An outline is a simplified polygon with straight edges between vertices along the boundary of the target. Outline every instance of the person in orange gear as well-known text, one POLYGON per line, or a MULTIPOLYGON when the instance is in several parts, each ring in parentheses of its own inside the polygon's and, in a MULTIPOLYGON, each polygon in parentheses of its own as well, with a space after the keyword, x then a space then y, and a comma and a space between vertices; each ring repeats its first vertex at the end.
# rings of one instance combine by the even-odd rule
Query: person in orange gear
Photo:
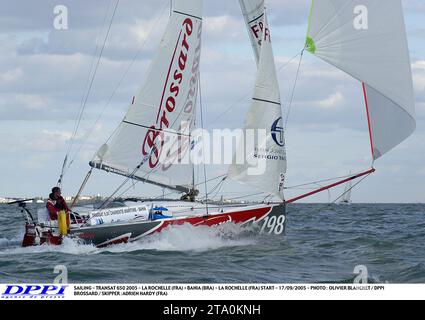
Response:
POLYGON ((46 204, 46 208, 48 209, 50 218, 52 220, 57 220, 58 218, 58 212, 64 210, 68 215, 71 210, 70 210, 65 200, 62 196, 61 193, 61 189, 58 187, 54 187, 53 189, 52 187, 52 192, 49 196, 49 198, 46 204))

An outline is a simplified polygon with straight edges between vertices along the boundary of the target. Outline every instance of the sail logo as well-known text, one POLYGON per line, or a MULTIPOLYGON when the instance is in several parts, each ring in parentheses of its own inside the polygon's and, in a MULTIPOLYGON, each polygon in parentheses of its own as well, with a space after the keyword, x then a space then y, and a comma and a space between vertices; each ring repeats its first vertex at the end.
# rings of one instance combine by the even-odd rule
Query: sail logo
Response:
POLYGON ((283 147, 284 147, 285 143, 284 139, 284 135, 283 120, 281 116, 280 118, 276 120, 273 124, 271 128, 271 134, 274 141, 278 146, 283 147))
POLYGON ((188 58, 191 47, 189 41, 193 33, 193 22, 190 18, 186 18, 182 24, 182 30, 181 30, 175 47, 164 87, 163 93, 159 107, 156 123, 150 127, 144 139, 142 147, 142 152, 143 156, 149 156, 148 166, 152 169, 156 168, 160 160, 163 144, 164 146, 164 132, 172 126, 172 122, 170 125, 170 117, 175 110, 183 81, 184 81, 185 72, 187 65, 188 58))
POLYGON ((163 145, 164 152, 162 152, 163 157, 161 157, 162 171, 167 171, 175 164, 181 164, 185 162, 189 156, 189 151, 192 147, 190 138, 193 121, 192 117, 194 108, 195 107, 199 81, 199 72, 201 53, 202 24, 201 23, 197 33, 197 41, 198 45, 195 49, 194 59, 192 64, 191 75, 189 82, 189 88, 183 109, 180 113, 182 117, 186 117, 186 119, 182 119, 181 123, 178 128, 176 133, 167 134, 165 138, 165 145, 163 145))
POLYGON ((258 43, 261 47, 261 44, 263 40, 266 41, 271 42, 271 37, 269 28, 266 26, 264 26, 264 22, 262 21, 256 21, 255 23, 250 26, 250 28, 256 40, 257 38, 258 42, 258 43))

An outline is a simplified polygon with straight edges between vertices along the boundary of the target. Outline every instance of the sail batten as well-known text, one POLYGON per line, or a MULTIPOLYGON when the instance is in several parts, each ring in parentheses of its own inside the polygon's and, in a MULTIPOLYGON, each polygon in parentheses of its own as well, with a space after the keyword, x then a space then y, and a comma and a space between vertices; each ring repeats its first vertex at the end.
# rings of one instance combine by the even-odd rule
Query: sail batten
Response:
POLYGON ((191 136, 190 134, 186 134, 181 132, 173 132, 161 129, 151 128, 147 126, 127 121, 123 121, 123 123, 130 125, 147 129, 149 129, 158 133, 166 133, 172 135, 189 137, 191 136))
POLYGON ((257 21, 258 20, 264 17, 264 13, 259 16, 255 18, 248 22, 250 24, 257 21))
POLYGON ((173 13, 180 14, 185 16, 194 18, 199 20, 203 20, 202 17, 193 15, 188 13, 183 12, 174 10, 173 13))
POLYGON ((402 6, 401 0, 323 0, 312 2, 306 45, 306 50, 348 74, 362 83, 365 98, 373 159, 378 159, 409 137, 414 131, 416 127, 412 73, 402 6))
POLYGON ((281 102, 267 100, 258 98, 255 98, 254 96, 253 100, 261 102, 263 102, 267 103, 281 106, 281 102))

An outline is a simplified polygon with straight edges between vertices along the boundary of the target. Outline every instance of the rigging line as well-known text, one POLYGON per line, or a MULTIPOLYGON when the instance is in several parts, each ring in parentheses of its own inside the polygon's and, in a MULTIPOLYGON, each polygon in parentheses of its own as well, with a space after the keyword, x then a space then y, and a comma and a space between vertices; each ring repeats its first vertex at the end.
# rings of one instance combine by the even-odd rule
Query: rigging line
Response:
POLYGON ((79 116, 83 107, 83 104, 85 93, 88 89, 90 78, 92 74, 95 63, 98 50, 100 46, 100 38, 103 31, 105 27, 108 14, 113 0, 110 0, 109 4, 105 13, 101 28, 99 33, 96 38, 96 46, 94 51, 92 55, 93 57, 91 62, 90 69, 84 87, 84 93, 81 99, 80 105, 80 109, 75 120, 73 131, 71 138, 69 141, 67 151, 63 163, 60 176, 57 183, 57 187, 61 187, 63 182, 63 178, 67 170, 68 160, 74 141, 76 134, 75 132, 79 116))
MULTIPOLYGON (((349 193, 358 185, 356 184, 354 185, 347 190, 346 190, 331 203, 335 203, 349 193)), ((358 181, 360 182, 363 180, 358 181)))
POLYGON ((102 23, 102 27, 96 39, 96 45, 95 49, 93 53, 93 57, 91 63, 90 68, 84 87, 84 93, 81 98, 80 107, 74 124, 72 140, 71 138, 69 144, 67 154, 68 156, 71 151, 72 144, 73 142, 74 134, 76 130, 78 119, 80 115, 81 111, 82 107, 83 109, 84 98, 88 89, 93 70, 100 45, 100 38, 106 25, 106 22, 109 11, 113 0, 110 0, 102 23))
MULTIPOLYGON (((206 181, 207 183, 224 177, 227 179, 227 174, 225 174, 214 178, 212 178, 208 180, 197 183, 195 186, 196 187, 205 183, 206 181)), ((164 196, 168 196, 176 193, 178 192, 174 191, 169 193, 168 193, 164 195, 164 196)), ((163 196, 157 196, 159 197, 154 198, 157 199, 161 197, 163 196)), ((199 169, 199 166, 198 167, 199 169)))
MULTIPOLYGON (((327 189, 328 197, 328 202, 330 202, 331 196, 332 196, 331 191, 330 189, 327 189)), ((316 187, 322 188, 324 186, 322 185, 321 184, 316 182, 316 183, 313 184, 317 186, 316 187)), ((318 188, 314 188, 313 190, 317 189, 318 188)))
POLYGON ((360 178, 375 172, 377 171, 373 168, 366 171, 352 176, 348 178, 328 185, 320 188, 311 192, 306 193, 298 196, 294 198, 286 200, 286 203, 292 203, 308 197, 310 197, 314 195, 322 192, 336 187, 350 181, 356 180, 360 178))
MULTIPOLYGON (((132 180, 132 178, 136 173, 152 155, 153 153, 156 149, 155 145, 151 150, 148 156, 145 157, 142 161, 133 171, 128 177, 126 177, 119 187, 103 202, 99 208, 100 209, 102 209, 106 204, 110 203, 111 199, 123 188, 128 181, 132 180)), ((134 185, 130 186, 133 187, 134 185)))
MULTIPOLYGON (((113 12, 105 37, 95 68, 91 79, 90 82, 87 93, 85 96, 81 110, 77 120, 77 122, 73 135, 71 142, 71 150, 75 140, 75 138, 80 126, 81 122, 87 103, 89 97, 94 83, 94 81, 96 78, 97 73, 103 54, 110 32, 113 23, 117 10, 120 0, 117 0, 113 12)), ((69 169, 70 165, 68 165, 69 169)))
MULTIPOLYGON (((209 193, 211 194, 214 193, 214 195, 211 195, 210 198, 212 199, 218 195, 218 194, 221 190, 223 186, 225 181, 227 178, 227 176, 226 175, 215 187, 211 189, 209 193)), ((208 201, 208 197, 205 197, 205 200, 208 201)))
MULTIPOLYGON (((325 208, 330 206, 331 205, 335 204, 345 193, 339 197, 334 201, 330 203, 328 203, 318 208, 317 212, 319 212, 325 208)), ((373 173, 371 173, 365 176, 356 183, 354 184, 350 190, 350 191, 360 184, 361 183, 373 173)))
MULTIPOLYGON (((107 102, 103 108, 100 114, 90 129, 83 138, 83 142, 80 146, 72 160, 70 166, 74 160, 84 147, 88 141, 86 139, 91 135, 96 126, 103 116, 106 110, 110 105, 118 90, 127 76, 130 70, 142 52, 151 36, 153 31, 159 23, 163 16, 168 6, 167 1, 165 1, 165 4, 160 12, 160 13, 148 32, 148 35, 137 51, 129 65, 127 67, 123 75, 114 89, 112 93, 107 102)), ((107 144, 117 131, 117 128, 109 137, 106 142, 107 144)))
POLYGON ((214 196, 211 197, 217 196, 225 182, 226 178, 223 178, 210 192, 211 195, 214 191, 215 192, 214 196))
POLYGON ((229 198, 225 200, 234 200, 241 199, 245 198, 259 195, 263 195, 264 193, 265 192, 261 192, 259 193, 251 194, 237 197, 229 198))
MULTIPOLYGON (((205 146, 204 129, 205 129, 204 124, 203 106, 202 99, 202 93, 201 80, 200 71, 198 71, 198 76, 199 82, 198 80, 199 95, 200 115, 201 120, 202 136, 203 150, 205 146)), ((207 179, 206 166, 205 161, 203 161, 203 170, 205 182, 204 185, 206 197, 206 201, 205 206, 206 204, 206 212, 207 216, 209 214, 208 203, 208 186, 206 182, 208 178, 207 179)), ((204 150, 203 153, 204 155, 204 150)))
MULTIPOLYGON (((214 119, 210 124, 214 124, 229 112, 237 105, 243 101, 247 98, 248 98, 251 93, 251 90, 250 92, 246 94, 234 103, 231 105, 223 112, 214 119)), ((299 52, 283 65, 277 69, 277 73, 281 71, 292 63, 301 53, 302 52, 299 52)))
POLYGON ((304 53, 305 49, 303 49, 300 54, 300 58, 297 70, 293 88, 292 91, 287 113, 285 121, 284 130, 285 132, 287 129, 288 122, 290 115, 292 106, 295 95, 295 92, 298 81, 301 66, 304 53))
POLYGON ((348 175, 340 176, 338 177, 321 180, 315 181, 308 183, 297 185, 289 187, 284 188, 287 189, 295 189, 301 187, 317 184, 319 184, 323 182, 327 182, 331 181, 336 180, 347 178, 356 175, 354 174, 350 174, 348 175))
MULTIPOLYGON (((170 195, 180 193, 176 191, 173 191, 156 197, 153 199, 160 199, 161 197, 165 197, 170 195)), ((134 186, 141 182, 140 181, 136 181, 134 184, 121 193, 118 197, 121 197, 130 190, 133 186, 134 186)), ((224 177, 225 179, 227 178, 227 174, 226 174, 207 180, 206 182, 210 182, 224 177)), ((195 187, 196 187, 205 183, 205 180, 196 184, 195 183, 195 187)))
POLYGON ((135 186, 141 181, 136 181, 126 189, 120 194, 119 194, 117 198, 121 198, 131 189, 135 188, 135 186))
POLYGON ((265 203, 267 201, 265 200, 269 198, 272 197, 272 194, 270 194, 266 196, 262 201, 262 203, 265 203))

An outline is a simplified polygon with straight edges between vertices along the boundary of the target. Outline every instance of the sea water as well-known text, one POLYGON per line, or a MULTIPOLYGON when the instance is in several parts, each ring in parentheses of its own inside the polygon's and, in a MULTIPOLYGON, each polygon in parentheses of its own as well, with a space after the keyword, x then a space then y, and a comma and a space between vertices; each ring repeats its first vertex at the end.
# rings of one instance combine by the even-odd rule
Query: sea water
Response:
POLYGON ((71 240, 66 240, 62 246, 45 246, 21 248, 24 220, 19 208, 0 204, 0 283, 51 283, 57 275, 52 272, 56 265, 65 265, 68 270, 68 282, 73 283, 352 283, 357 276, 355 269, 367 270, 368 281, 372 283, 425 283, 425 204, 355 204, 351 205, 295 204, 288 206, 287 228, 284 235, 259 235, 251 230, 230 224, 213 227, 196 227, 185 225, 168 229, 161 233, 143 239, 137 242, 100 249, 90 245, 80 245, 71 240))

